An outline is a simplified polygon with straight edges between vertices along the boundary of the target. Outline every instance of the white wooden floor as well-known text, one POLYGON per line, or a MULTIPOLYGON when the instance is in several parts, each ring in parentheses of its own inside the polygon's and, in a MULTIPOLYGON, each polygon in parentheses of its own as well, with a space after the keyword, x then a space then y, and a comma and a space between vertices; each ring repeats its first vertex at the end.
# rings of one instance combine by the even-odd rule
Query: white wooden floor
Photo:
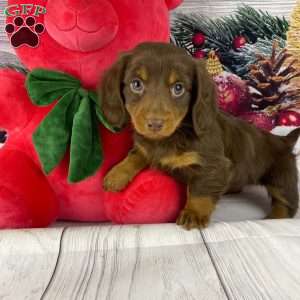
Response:
POLYGON ((47 229, 6 231, 0 231, 0 299, 16 300, 55 299, 143 299, 171 299, 273 299, 300 299, 300 219, 288 220, 229 223, 218 223, 201 232, 197 230, 187 232, 172 224, 137 226, 116 226, 106 225, 75 227, 60 227, 47 229))

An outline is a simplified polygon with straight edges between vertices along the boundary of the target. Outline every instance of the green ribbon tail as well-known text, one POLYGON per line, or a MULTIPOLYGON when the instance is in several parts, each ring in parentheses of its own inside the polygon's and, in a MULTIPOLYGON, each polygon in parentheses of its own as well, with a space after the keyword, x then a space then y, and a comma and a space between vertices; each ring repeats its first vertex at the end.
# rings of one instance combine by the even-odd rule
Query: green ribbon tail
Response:
POLYGON ((76 183, 92 175, 94 175, 102 163, 103 157, 102 149, 100 144, 100 140, 95 112, 93 110, 92 103, 87 95, 80 99, 81 100, 79 108, 74 117, 73 124, 71 141, 70 156, 69 176, 68 178, 69 182, 76 183))
POLYGON ((99 101, 95 92, 91 91, 89 91, 89 96, 93 103, 94 103, 95 107, 96 115, 98 119, 102 124, 105 128, 114 133, 118 132, 121 130, 110 125, 106 118, 105 117, 99 106, 98 101, 99 101))
POLYGON ((74 98, 76 98, 77 89, 70 91, 64 95, 42 122, 33 135, 33 142, 45 173, 48 174, 59 164, 64 157, 69 144, 70 136, 72 125, 72 120, 76 110, 76 105, 74 103, 74 98))

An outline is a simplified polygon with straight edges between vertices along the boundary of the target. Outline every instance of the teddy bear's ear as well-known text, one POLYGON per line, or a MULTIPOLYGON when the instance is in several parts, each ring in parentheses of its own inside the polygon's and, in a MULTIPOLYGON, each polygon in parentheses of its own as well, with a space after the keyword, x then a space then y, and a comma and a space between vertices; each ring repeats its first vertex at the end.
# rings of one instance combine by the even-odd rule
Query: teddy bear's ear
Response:
POLYGON ((184 1, 182 0, 165 0, 168 8, 170 10, 174 9, 178 6, 184 1))

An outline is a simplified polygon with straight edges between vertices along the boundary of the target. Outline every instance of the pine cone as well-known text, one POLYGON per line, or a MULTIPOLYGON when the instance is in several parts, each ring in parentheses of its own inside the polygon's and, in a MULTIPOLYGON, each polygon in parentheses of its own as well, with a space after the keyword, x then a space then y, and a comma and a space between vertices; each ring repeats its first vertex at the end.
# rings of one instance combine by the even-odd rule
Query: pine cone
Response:
POLYGON ((278 45, 276 41, 274 41, 271 57, 267 57, 262 55, 257 55, 257 60, 256 64, 250 66, 249 79, 247 82, 250 88, 250 92, 255 109, 261 110, 270 105, 277 105, 286 102, 296 101, 296 100, 300 99, 300 88, 291 89, 290 83, 293 78, 300 77, 300 72, 293 66, 298 60, 292 60, 288 62, 287 61, 293 54, 288 53, 286 48, 282 50, 276 55, 278 45))

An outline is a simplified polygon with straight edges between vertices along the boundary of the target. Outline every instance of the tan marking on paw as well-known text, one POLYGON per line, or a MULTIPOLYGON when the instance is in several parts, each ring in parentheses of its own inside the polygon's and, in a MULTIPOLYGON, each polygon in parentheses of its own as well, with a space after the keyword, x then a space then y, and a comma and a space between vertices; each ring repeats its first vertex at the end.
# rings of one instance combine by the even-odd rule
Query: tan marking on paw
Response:
POLYGON ((207 227, 210 221, 211 215, 215 208, 215 199, 207 196, 207 197, 188 198, 185 208, 181 212, 175 224, 183 226, 185 229, 189 230, 193 228, 199 228, 199 229, 207 227))
POLYGON ((131 180, 132 179, 130 175, 126 172, 122 171, 122 169, 117 166, 110 171, 108 173, 105 177, 103 183, 103 187, 105 191, 116 192, 120 191, 126 187, 131 180))

